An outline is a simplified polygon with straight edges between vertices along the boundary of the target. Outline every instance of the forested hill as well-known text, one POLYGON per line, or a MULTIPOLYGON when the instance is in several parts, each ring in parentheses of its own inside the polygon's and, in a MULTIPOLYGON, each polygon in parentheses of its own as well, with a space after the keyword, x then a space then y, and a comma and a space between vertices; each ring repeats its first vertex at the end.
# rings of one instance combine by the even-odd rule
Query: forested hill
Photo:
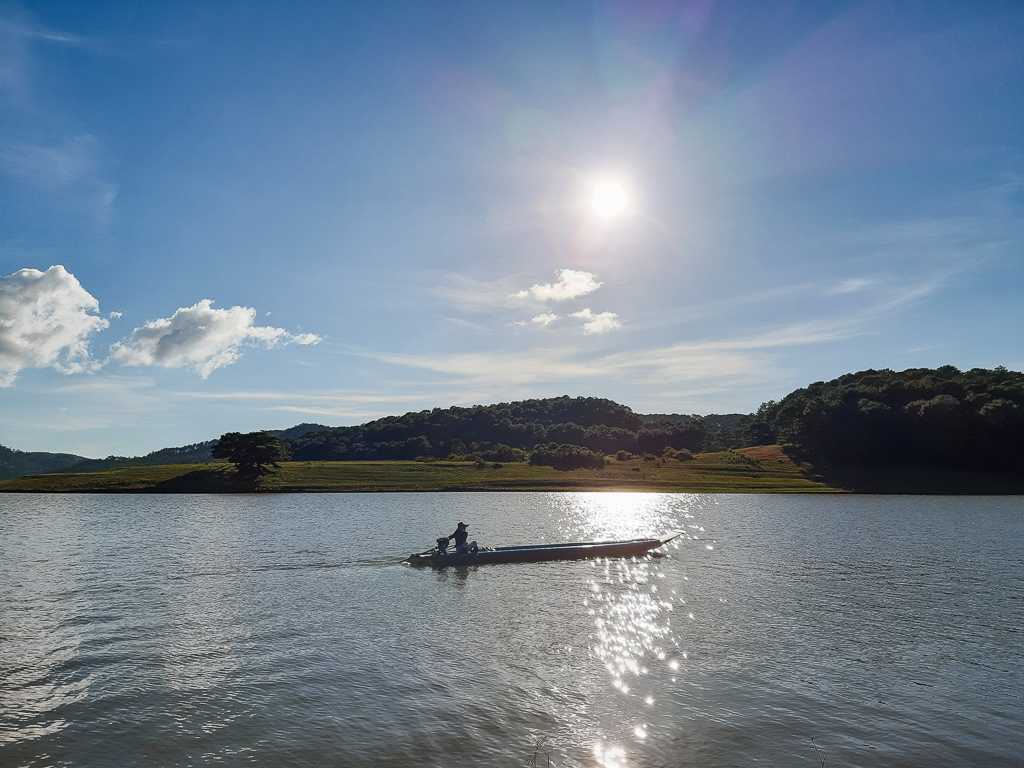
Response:
POLYGON ((711 447, 720 447, 725 448, 734 447, 740 444, 741 421, 750 418, 746 415, 739 413, 727 414, 690 415, 682 414, 643 414, 642 418, 645 424, 656 424, 660 422, 665 422, 673 424, 682 424, 692 421, 699 421, 703 423, 711 439, 707 445, 711 447))
POLYGON ((102 459, 85 459, 62 468, 57 471, 78 473, 87 472, 99 472, 121 467, 134 466, 149 466, 206 462, 212 461, 211 449, 216 440, 183 446, 161 449, 140 457, 109 456, 102 459))
POLYGON ((680 423, 657 421, 650 423, 627 407, 606 399, 562 396, 557 398, 537 399, 483 406, 440 408, 379 419, 362 425, 324 430, 291 440, 294 460, 334 460, 409 459, 424 456, 440 457, 474 452, 485 453, 497 460, 513 460, 538 447, 553 445, 578 445, 595 452, 612 453, 623 450, 633 453, 661 453, 665 448, 701 450, 709 432, 701 420, 687 417, 680 423))
POLYGON ((70 454, 39 452, 25 452, 0 446, 0 480, 18 477, 26 474, 30 474, 54 472, 84 460, 84 457, 70 454))
POLYGON ((828 382, 817 382, 790 394, 778 402, 768 402, 741 424, 741 441, 746 445, 780 443, 793 445, 795 450, 821 467, 843 468, 918 467, 938 470, 1012 472, 1024 471, 1024 374, 999 367, 993 370, 975 369, 963 372, 950 365, 936 369, 871 370, 845 375, 828 382))
MULTIPOLYGON (((843 468, 873 472, 913 467, 934 471, 1024 473, 1024 375, 1004 368, 961 370, 948 366, 936 369, 867 370, 796 390, 777 402, 768 402, 752 415, 636 414, 627 406, 602 398, 563 397, 421 411, 388 417, 355 426, 331 428, 312 423, 273 433, 286 441, 296 461, 340 461, 472 456, 488 461, 523 461, 565 454, 574 461, 598 459, 594 454, 664 454, 665 449, 699 451, 745 446, 781 444, 821 472, 843 468)), ((31 454, 0 447, 0 479, 38 472, 86 472, 122 466, 210 461, 212 441, 176 448, 166 448, 143 457, 88 460, 65 454, 31 454)))

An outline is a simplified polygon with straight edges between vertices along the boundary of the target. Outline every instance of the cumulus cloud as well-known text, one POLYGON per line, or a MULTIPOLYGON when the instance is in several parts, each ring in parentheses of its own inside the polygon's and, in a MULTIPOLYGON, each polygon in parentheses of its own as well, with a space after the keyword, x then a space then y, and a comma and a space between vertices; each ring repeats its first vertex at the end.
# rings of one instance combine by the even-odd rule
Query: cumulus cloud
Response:
POLYGON ((545 327, 559 319, 558 315, 551 313, 543 313, 532 318, 528 321, 520 321, 515 324, 517 325, 524 326, 530 324, 545 327))
POLYGON ((73 373, 96 369, 97 364, 90 359, 88 340, 90 335, 108 327, 109 321, 98 316, 99 304, 63 266, 55 265, 44 272, 34 269, 22 269, 7 277, 0 277, 0 386, 7 387, 13 383, 18 372, 26 368, 52 367, 63 373, 73 373))
POLYGON ((612 312, 592 313, 588 307, 582 310, 571 314, 568 316, 585 320, 583 327, 584 333, 589 334, 600 334, 619 329, 622 327, 617 314, 612 312))
POLYGON ((143 365, 170 368, 187 367, 198 372, 205 380, 212 371, 235 362, 240 356, 242 346, 264 345, 268 348, 286 344, 308 345, 317 343, 322 339, 314 334, 293 335, 280 328, 254 325, 256 309, 238 306, 225 309, 212 308, 212 300, 206 299, 188 308, 180 308, 170 317, 150 321, 135 329, 127 339, 111 347, 110 358, 126 365, 143 365))
POLYGON ((552 284, 536 284, 529 288, 511 295, 515 298, 527 298, 532 297, 541 301, 552 300, 556 301, 572 299, 588 294, 598 289, 603 284, 595 279, 595 275, 589 272, 566 269, 556 271, 558 281, 552 284))

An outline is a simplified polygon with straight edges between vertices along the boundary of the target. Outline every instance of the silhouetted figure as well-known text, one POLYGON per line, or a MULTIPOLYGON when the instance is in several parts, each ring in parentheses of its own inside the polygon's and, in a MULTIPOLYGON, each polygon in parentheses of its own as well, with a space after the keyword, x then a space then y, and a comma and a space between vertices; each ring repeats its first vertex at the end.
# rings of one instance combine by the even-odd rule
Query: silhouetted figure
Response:
POLYGON ((477 541, 467 543, 468 535, 468 526, 463 522, 459 522, 456 531, 447 537, 448 541, 454 539, 456 552, 464 553, 467 552, 475 552, 477 549, 477 541))

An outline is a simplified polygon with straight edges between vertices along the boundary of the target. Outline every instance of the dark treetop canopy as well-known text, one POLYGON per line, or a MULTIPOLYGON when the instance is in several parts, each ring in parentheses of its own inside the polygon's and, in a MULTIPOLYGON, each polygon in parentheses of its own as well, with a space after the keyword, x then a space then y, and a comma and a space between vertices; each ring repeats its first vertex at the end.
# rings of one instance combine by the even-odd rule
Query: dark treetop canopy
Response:
POLYGON ((828 382, 817 382, 791 393, 778 402, 767 402, 741 425, 743 443, 749 444, 789 443, 811 460, 830 466, 867 468, 887 466, 914 466, 945 470, 1021 471, 1024 467, 1024 375, 1001 367, 992 370, 978 369, 962 372, 951 365, 935 369, 871 370, 845 375, 828 382))

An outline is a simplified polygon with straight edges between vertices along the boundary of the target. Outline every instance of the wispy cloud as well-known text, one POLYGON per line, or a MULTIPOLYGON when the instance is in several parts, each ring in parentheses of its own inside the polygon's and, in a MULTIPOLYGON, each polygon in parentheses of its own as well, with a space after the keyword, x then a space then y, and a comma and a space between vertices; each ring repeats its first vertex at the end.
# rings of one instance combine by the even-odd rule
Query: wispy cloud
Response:
MULTIPOLYGON (((781 286, 769 290, 724 297, 703 303, 668 310, 629 325, 634 330, 645 330, 698 320, 708 317, 721 317, 725 309, 763 304, 775 307, 784 306, 798 309, 812 305, 819 313, 823 307, 814 301, 823 297, 863 294, 860 308, 851 311, 849 305, 841 305, 848 322, 852 322, 854 317, 864 321, 937 292, 955 276, 974 266, 974 261, 954 268, 937 268, 913 281, 890 274, 879 274, 849 279, 837 282, 811 281, 781 286)), ((826 306, 824 316, 830 316, 831 310, 826 306)))
POLYGON ((94 40, 69 32, 47 28, 39 24, 27 13, 7 3, 6 7, 0 7, 0 89, 13 103, 24 107, 31 103, 32 44, 36 42, 68 47, 100 54, 103 48, 94 40))
POLYGON ((1024 221, 1019 212, 1019 192, 1024 186, 1024 178, 1017 174, 1008 174, 994 183, 980 185, 937 203, 938 214, 872 224, 846 233, 840 240, 864 249, 868 253, 905 266, 925 262, 932 267, 946 268, 987 261, 1006 253, 1016 259, 1024 232, 1024 221))
POLYGON ((825 290, 825 295, 837 295, 851 293, 860 291, 872 285, 875 281, 870 279, 869 278, 851 278, 843 281, 837 285, 829 288, 825 290))
POLYGON ((447 273, 442 276, 441 284, 427 288, 428 292, 466 312, 483 313, 489 314, 502 307, 510 305, 514 294, 509 295, 514 285, 513 278, 504 278, 489 281, 481 280, 463 274, 447 273))
POLYGON ((153 320, 134 330, 129 338, 112 346, 110 352, 110 358, 125 365, 134 366, 142 365, 169 368, 187 367, 197 371, 205 380, 215 369, 232 364, 241 356, 241 346, 261 344, 268 347, 286 344, 308 345, 317 343, 322 339, 314 334, 293 335, 280 328, 254 325, 256 309, 238 306, 225 309, 212 308, 212 300, 206 299, 188 308, 179 308, 171 317, 153 320))
POLYGON ((26 41, 12 29, 11 25, 4 20, 0 19, 0 92, 14 103, 26 103, 30 91, 28 74, 30 57, 26 41))
POLYGON ((777 304, 782 300, 804 295, 820 294, 825 289, 821 282, 808 282, 786 285, 770 289, 751 293, 724 296, 702 303, 663 309, 654 317, 641 324, 630 324, 634 328, 644 328, 661 327, 708 317, 720 317, 724 309, 762 304, 777 304))
POLYGON ((0 19, 0 30, 8 34, 19 37, 67 45, 80 48, 85 48, 91 45, 90 39, 73 33, 56 30, 52 30, 26 22, 20 24, 7 19, 0 19))
POLYGON ((0 106, 14 109, 19 115, 17 119, 0 120, 0 172, 20 182, 27 192, 43 192, 66 213, 67 206, 82 210, 103 225, 109 217, 119 188, 104 173, 100 140, 90 133, 67 134, 51 116, 40 120, 50 109, 35 101, 34 91, 38 84, 32 74, 40 69, 36 64, 37 49, 45 47, 72 48, 92 54, 108 54, 104 42, 67 31, 52 29, 37 22, 30 13, 8 4, 0 8, 0 102, 0 106))
POLYGON ((147 376, 128 376, 106 373, 106 375, 64 379, 59 382, 39 389, 38 393, 53 403, 61 403, 59 418, 55 418, 53 409, 45 407, 36 412, 27 413, 20 419, 22 426, 30 425, 35 429, 62 431, 83 431, 124 426, 126 416, 136 425, 144 421, 151 424, 167 419, 168 399, 165 392, 158 389, 154 379, 147 376))
POLYGON ((96 158, 97 140, 89 134, 83 134, 65 141, 61 146, 50 146, 17 142, 10 142, 0 148, 0 169, 11 175, 44 186, 66 186, 78 182, 96 170, 96 158))
POLYGON ((924 298, 937 292, 956 274, 962 270, 948 270, 932 276, 922 281, 909 284, 891 286, 885 293, 881 303, 871 306, 862 311, 862 315, 866 318, 884 315, 903 306, 924 298))
POLYGON ((103 178, 100 172, 100 148, 98 140, 90 134, 81 134, 54 145, 36 144, 14 141, 0 142, 0 170, 36 189, 50 191, 69 190, 84 197, 100 218, 105 217, 117 195, 118 187, 103 178))
POLYGON ((779 348, 821 343, 855 335, 863 332, 847 322, 827 323, 811 323, 794 325, 757 335, 715 341, 687 342, 645 350, 630 350, 598 356, 589 356, 586 350, 576 347, 546 347, 511 353, 482 352, 441 355, 407 355, 380 353, 363 353, 368 357, 395 365, 423 369, 454 377, 464 383, 526 385, 601 379, 630 381, 635 384, 704 380, 719 380, 739 376, 762 377, 769 362, 767 352, 779 348))
MULTIPOLYGON (((202 391, 172 393, 176 396, 190 399, 245 403, 247 408, 255 405, 259 410, 266 411, 301 414, 355 422, 364 421, 446 403, 470 402, 474 393, 461 388, 454 390, 418 385, 411 391, 405 391, 400 385, 386 394, 379 391, 354 390, 274 391, 273 390, 216 392, 202 391)), ((480 401, 486 400, 489 395, 481 393, 480 401)))
POLYGON ((591 293, 601 287, 602 283, 597 281, 595 275, 589 272, 566 269, 562 269, 555 272, 559 279, 555 283, 547 284, 535 284, 531 288, 522 290, 512 294, 516 298, 533 298, 540 301, 560 301, 576 298, 591 293))

